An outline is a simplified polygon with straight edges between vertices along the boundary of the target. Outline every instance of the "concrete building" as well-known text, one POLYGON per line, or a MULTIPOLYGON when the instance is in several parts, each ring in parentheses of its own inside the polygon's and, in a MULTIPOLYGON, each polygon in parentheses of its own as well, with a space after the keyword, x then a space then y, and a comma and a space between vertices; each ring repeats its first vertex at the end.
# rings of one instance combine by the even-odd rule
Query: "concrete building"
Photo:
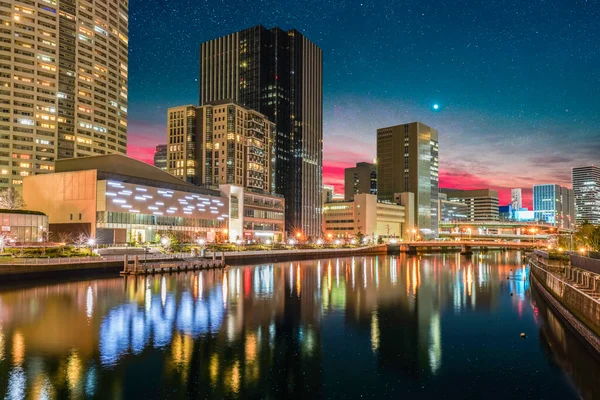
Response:
POLYGON ((376 196, 371 194, 357 194, 352 201, 343 201, 324 204, 323 221, 323 232, 328 238, 331 233, 331 237, 352 238, 360 232, 367 237, 381 237, 386 240, 406 238, 410 227, 413 226, 410 217, 412 210, 406 208, 405 206, 391 203, 385 203, 378 201, 376 196))
POLYGON ((377 168, 374 164, 363 162, 359 162, 355 167, 347 168, 345 170, 345 184, 344 188, 345 190, 344 201, 350 201, 353 199, 355 194, 362 194, 364 193, 377 195, 377 168))
POLYGON ((518 188, 513 188, 515 189, 511 189, 511 204, 510 204, 513 210, 519 211, 523 208, 522 203, 522 189, 518 188))
POLYGON ((537 221, 550 224, 562 228, 569 229, 573 226, 575 218, 575 204, 572 190, 556 184, 542 184, 533 186, 533 203, 534 219, 537 221))
POLYGON ((155 242, 157 238, 172 232, 180 236, 182 241, 189 242, 202 238, 210 242, 227 240, 229 205, 227 198, 222 197, 220 192, 199 187, 183 181, 146 163, 117 154, 61 160, 56 162, 56 173, 26 177, 23 184, 23 199, 29 207, 43 212, 48 215, 50 232, 57 235, 63 232, 82 233, 96 238, 98 243, 155 242))
POLYGON ((275 155, 276 159, 275 192, 284 195, 286 210, 286 226, 288 230, 302 230, 307 236, 320 234, 321 229, 322 151, 323 130, 322 77, 322 50, 296 30, 285 31, 278 28, 267 29, 261 26, 255 26, 202 44, 200 52, 200 104, 204 105, 215 101, 232 100, 263 114, 276 125, 275 155))
POLYGON ((498 191, 490 189, 466 190, 444 189, 440 189, 440 192, 445 193, 449 202, 450 201, 465 204, 468 208, 468 221, 499 221, 499 208, 498 191))
POLYGON ((235 103, 225 101, 213 103, 198 107, 188 105, 168 109, 168 138, 167 171, 173 175, 190 183, 201 184, 215 188, 222 184, 230 184, 271 193, 275 190, 274 171, 274 159, 275 126, 264 115, 235 103))
POLYGON ((164 171, 167 171, 167 145, 165 144, 160 144, 156 146, 156 147, 154 155, 154 160, 153 164, 155 167, 160 169, 164 171))
POLYGON ((18 210, 0 210, 0 241, 2 241, 2 247, 9 244, 20 244, 41 242, 51 240, 48 236, 48 217, 43 213, 38 211, 18 210))
POLYGON ((274 243, 285 241, 285 202, 283 197, 279 195, 266 194, 263 192, 258 192, 238 186, 230 185, 220 185, 220 189, 222 196, 228 199, 230 205, 229 222, 229 240, 232 242, 239 240, 246 242, 258 242, 267 243, 268 240, 274 243))
POLYGON ((438 213, 440 222, 467 221, 468 219, 469 210, 467 205, 463 203, 453 201, 449 201, 445 193, 439 193, 439 208, 438 213))
POLYGON ((322 189, 322 204, 333 202, 334 193, 335 189, 333 185, 324 185, 322 189))
POLYGON ((412 123, 377 129, 377 198, 384 201, 393 201, 395 193, 409 192, 414 194, 416 206, 413 211, 417 229, 424 235, 436 236, 438 232, 438 131, 420 122, 412 123))
POLYGON ((124 0, 108 0, 100 2, 66 0, 38 2, 16 1, 0 2, 0 11, 3 20, 0 36, 0 104, 0 188, 21 184, 24 176, 53 172, 56 159, 115 153, 126 154, 127 138, 128 58, 128 2, 124 0))
POLYGON ((203 184, 202 173, 202 145, 203 137, 200 131, 202 123, 197 121, 197 111, 195 106, 191 105, 168 108, 167 113, 167 172, 176 177, 186 182, 198 185, 203 184))
POLYGON ((600 225, 600 167, 592 166, 577 167, 572 169, 572 182, 575 201, 576 217, 575 221, 578 226, 587 222, 596 225, 600 225))

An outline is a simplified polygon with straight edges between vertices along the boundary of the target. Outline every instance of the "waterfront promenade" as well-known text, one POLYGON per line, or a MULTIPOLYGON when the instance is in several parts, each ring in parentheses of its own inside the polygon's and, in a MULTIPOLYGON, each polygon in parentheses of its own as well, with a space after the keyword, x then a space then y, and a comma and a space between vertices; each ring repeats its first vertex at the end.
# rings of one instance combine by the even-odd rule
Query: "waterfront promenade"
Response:
POLYGON ((600 275, 578 267, 567 260, 552 260, 548 253, 539 250, 530 255, 529 260, 531 267, 532 281, 546 299, 581 337, 600 355, 600 275))

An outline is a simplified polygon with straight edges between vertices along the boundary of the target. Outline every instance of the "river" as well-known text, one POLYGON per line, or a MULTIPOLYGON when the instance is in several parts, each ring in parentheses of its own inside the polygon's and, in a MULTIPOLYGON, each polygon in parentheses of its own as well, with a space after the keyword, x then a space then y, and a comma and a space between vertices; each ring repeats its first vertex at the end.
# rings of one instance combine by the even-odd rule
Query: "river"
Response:
POLYGON ((551 399, 600 398, 600 364, 530 286, 528 267, 522 263, 520 252, 488 252, 466 257, 455 254, 342 258, 231 267, 225 271, 217 270, 149 277, 132 277, 41 283, 17 289, 5 287, 0 293, 0 393, 6 398, 184 399, 189 398, 304 398, 501 399, 512 398, 551 399))

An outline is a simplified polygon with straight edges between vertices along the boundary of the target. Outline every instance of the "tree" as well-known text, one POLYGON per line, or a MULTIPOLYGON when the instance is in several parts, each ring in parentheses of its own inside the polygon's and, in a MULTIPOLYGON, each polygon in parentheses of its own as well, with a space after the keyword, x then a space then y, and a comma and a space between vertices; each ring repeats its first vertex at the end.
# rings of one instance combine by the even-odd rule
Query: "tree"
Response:
POLYGON ((60 243, 64 243, 66 245, 71 244, 73 240, 73 236, 71 233, 67 232, 59 232, 58 235, 58 240, 60 243))
POLYGON ((356 237, 356 239, 359 245, 363 244, 364 236, 364 235, 359 228, 358 234, 357 232, 356 237))
POLYGON ((11 210, 15 210, 22 209, 26 206, 21 195, 14 187, 10 187, 0 192, 0 209, 11 210))
POLYGON ((578 230, 575 234, 575 238, 577 245, 590 250, 596 250, 600 249, 600 226, 595 226, 588 223, 584 223, 578 230))
POLYGON ((86 246, 88 242, 88 238, 86 234, 85 233, 81 233, 75 238, 74 243, 77 248, 82 248, 86 246))

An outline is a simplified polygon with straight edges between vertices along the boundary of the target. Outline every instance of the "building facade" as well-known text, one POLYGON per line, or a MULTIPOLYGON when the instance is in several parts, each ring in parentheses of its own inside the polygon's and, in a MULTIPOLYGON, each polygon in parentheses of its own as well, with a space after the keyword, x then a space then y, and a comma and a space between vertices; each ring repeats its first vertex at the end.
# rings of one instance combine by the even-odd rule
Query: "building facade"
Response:
POLYGON ((162 236, 173 234, 178 236, 182 242, 192 242, 201 238, 211 242, 227 241, 229 206, 227 198, 222 197, 220 192, 202 188, 182 181, 148 164, 120 155, 108 155, 56 161, 56 173, 28 177, 23 180, 23 199, 30 207, 48 214, 50 231, 56 235, 64 232, 76 235, 82 233, 96 239, 97 243, 113 243, 117 244, 155 242, 162 236))
POLYGON ((522 189, 518 188, 513 188, 515 189, 511 189, 511 202, 510 204, 513 210, 518 211, 519 211, 523 208, 522 201, 522 189))
POLYGON ((0 210, 0 240, 4 242, 4 245, 13 244, 35 243, 51 240, 48 236, 48 216, 41 212, 36 211, 18 210, 0 210))
POLYGON ((236 185, 271 193, 275 190, 274 169, 275 158, 274 153, 274 143, 275 127, 264 115, 235 103, 226 101, 213 103, 198 107, 192 106, 173 107, 168 110, 168 138, 167 171, 173 175, 190 183, 201 184, 215 188, 222 184, 236 185))
POLYGON ((291 230, 301 230, 308 236, 321 234, 322 146, 323 135, 322 74, 322 50, 296 30, 285 31, 278 28, 267 29, 261 26, 256 26, 202 44, 200 51, 200 104, 229 99, 261 113, 276 125, 275 146, 276 163, 275 176, 275 192, 284 195, 286 210, 286 229, 291 230))
POLYGON ((167 112, 167 172, 176 177, 186 182, 198 185, 203 183, 202 178, 202 133, 198 131, 201 127, 202 123, 198 123, 196 106, 191 105, 169 108, 167 112))
POLYGON ((26 1, 1 2, 2 26, 0 30, 0 104, 0 188, 12 185, 21 185, 24 176, 53 172, 56 159, 115 153, 125 154, 127 142, 128 64, 128 2, 123 0, 107 0, 98 2, 67 0, 42 2, 26 1))
POLYGON ((345 184, 344 188, 345 192, 344 199, 346 201, 351 201, 354 197, 355 194, 362 194, 364 193, 377 195, 377 170, 376 165, 370 163, 362 162, 361 163, 357 163, 355 167, 347 168, 345 170, 345 184))
POLYGON ((423 235, 436 236, 438 232, 438 156, 439 152, 438 141, 438 131, 419 122, 377 129, 377 198, 383 201, 393 201, 395 194, 405 192, 414 193, 415 199, 414 219, 416 223, 416 227, 423 235))
POLYGON ((449 201, 445 193, 439 193, 439 208, 438 213, 440 222, 467 221, 469 212, 468 206, 466 204, 453 201, 449 201))
POLYGON ((153 165, 157 168, 158 168, 164 171, 167 171, 167 156, 168 148, 166 144, 160 144, 156 146, 156 147, 154 155, 154 160, 153 165))
POLYGON ((229 241, 234 242, 241 240, 247 243, 250 242, 266 243, 271 240, 272 244, 285 241, 285 202, 283 197, 278 195, 269 194, 233 185, 220 185, 220 189, 222 196, 228 199, 230 205, 229 224, 229 241))
POLYGON ((537 221, 550 224, 562 228, 569 229, 573 226, 575 219, 575 204, 572 190, 556 184, 542 184, 533 186, 533 203, 534 219, 537 221))
POLYGON ((448 201, 456 202, 466 205, 468 209, 467 216, 468 221, 499 221, 499 210, 498 191, 489 189, 468 190, 440 189, 441 192, 446 194, 448 201))
POLYGON ((576 215, 576 224, 580 225, 587 222, 596 225, 600 225, 600 167, 592 166, 577 167, 572 169, 572 182, 575 201, 576 215))
POLYGON ((352 201, 341 201, 324 204, 323 221, 323 231, 326 237, 345 238, 352 238, 359 233, 374 240, 380 237, 387 241, 394 239, 406 238, 408 234, 407 214, 413 211, 402 205, 378 201, 377 196, 370 194, 356 194, 352 201))

